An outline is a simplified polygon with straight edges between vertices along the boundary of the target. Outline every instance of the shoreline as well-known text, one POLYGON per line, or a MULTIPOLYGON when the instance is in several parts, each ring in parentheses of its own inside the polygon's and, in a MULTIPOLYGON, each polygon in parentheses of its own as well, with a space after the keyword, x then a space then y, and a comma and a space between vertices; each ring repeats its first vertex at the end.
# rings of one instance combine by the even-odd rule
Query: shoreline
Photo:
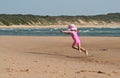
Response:
MULTIPOLYGON (((67 25, 47 25, 43 26, 33 25, 34 26, 30 25, 13 25, 11 26, 0 26, 0 28, 67 28, 69 26, 67 25)), ((107 26, 103 25, 95 25, 97 26, 93 25, 88 25, 82 26, 76 25, 76 27, 81 28, 94 28, 92 27, 97 28, 120 28, 120 25, 105 25, 107 26)))

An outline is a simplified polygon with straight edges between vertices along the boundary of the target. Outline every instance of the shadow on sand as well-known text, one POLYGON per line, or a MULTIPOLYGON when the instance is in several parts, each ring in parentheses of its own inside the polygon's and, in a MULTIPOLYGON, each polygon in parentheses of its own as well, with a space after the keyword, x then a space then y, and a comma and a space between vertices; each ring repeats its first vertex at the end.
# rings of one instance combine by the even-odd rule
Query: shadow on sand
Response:
POLYGON ((94 57, 92 55, 88 56, 72 56, 60 54, 54 53, 55 54, 51 53, 46 53, 34 52, 26 52, 24 53, 37 54, 44 55, 53 56, 62 57, 74 59, 80 59, 88 61, 93 60, 89 57, 94 57))

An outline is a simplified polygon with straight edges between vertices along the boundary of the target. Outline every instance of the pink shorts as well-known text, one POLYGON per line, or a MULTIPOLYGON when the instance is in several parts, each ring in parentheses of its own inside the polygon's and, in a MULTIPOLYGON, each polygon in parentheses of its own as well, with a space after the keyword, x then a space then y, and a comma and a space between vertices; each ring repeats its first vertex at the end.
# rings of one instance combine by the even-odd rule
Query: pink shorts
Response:
POLYGON ((74 41, 74 44, 80 44, 80 41, 74 41))

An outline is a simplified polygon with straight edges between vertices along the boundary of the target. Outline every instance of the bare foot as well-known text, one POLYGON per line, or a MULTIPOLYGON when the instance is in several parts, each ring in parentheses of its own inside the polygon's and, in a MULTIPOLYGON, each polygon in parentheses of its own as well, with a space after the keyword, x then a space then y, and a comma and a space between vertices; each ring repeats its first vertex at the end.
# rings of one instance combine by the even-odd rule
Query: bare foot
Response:
POLYGON ((87 55, 88 55, 88 53, 85 49, 84 53, 87 55))
POLYGON ((77 50, 80 52, 81 54, 81 50, 77 50))

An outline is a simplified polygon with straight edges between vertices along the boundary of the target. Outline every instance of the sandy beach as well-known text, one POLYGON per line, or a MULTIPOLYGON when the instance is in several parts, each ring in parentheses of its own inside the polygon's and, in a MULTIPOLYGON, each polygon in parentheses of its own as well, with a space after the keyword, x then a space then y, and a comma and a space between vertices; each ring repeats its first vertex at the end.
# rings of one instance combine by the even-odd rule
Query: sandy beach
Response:
POLYGON ((82 44, 82 46, 88 50, 89 54, 87 57, 84 53, 80 53, 77 51, 72 49, 71 47, 72 41, 71 37, 53 37, 43 36, 45 37, 39 36, 0 36, 0 78, 120 78, 120 37, 80 37, 82 44))
MULTIPOLYGON (((67 25, 45 25, 47 26, 43 25, 42 26, 36 25, 16 25, 6 26, 0 25, 0 28, 67 28, 69 26, 67 25)), ((77 28, 81 27, 86 28, 90 27, 101 28, 110 28, 108 27, 113 28, 120 28, 120 27, 119 23, 118 25, 115 25, 111 24, 113 25, 97 25, 99 26, 95 25, 76 25, 77 28)))

